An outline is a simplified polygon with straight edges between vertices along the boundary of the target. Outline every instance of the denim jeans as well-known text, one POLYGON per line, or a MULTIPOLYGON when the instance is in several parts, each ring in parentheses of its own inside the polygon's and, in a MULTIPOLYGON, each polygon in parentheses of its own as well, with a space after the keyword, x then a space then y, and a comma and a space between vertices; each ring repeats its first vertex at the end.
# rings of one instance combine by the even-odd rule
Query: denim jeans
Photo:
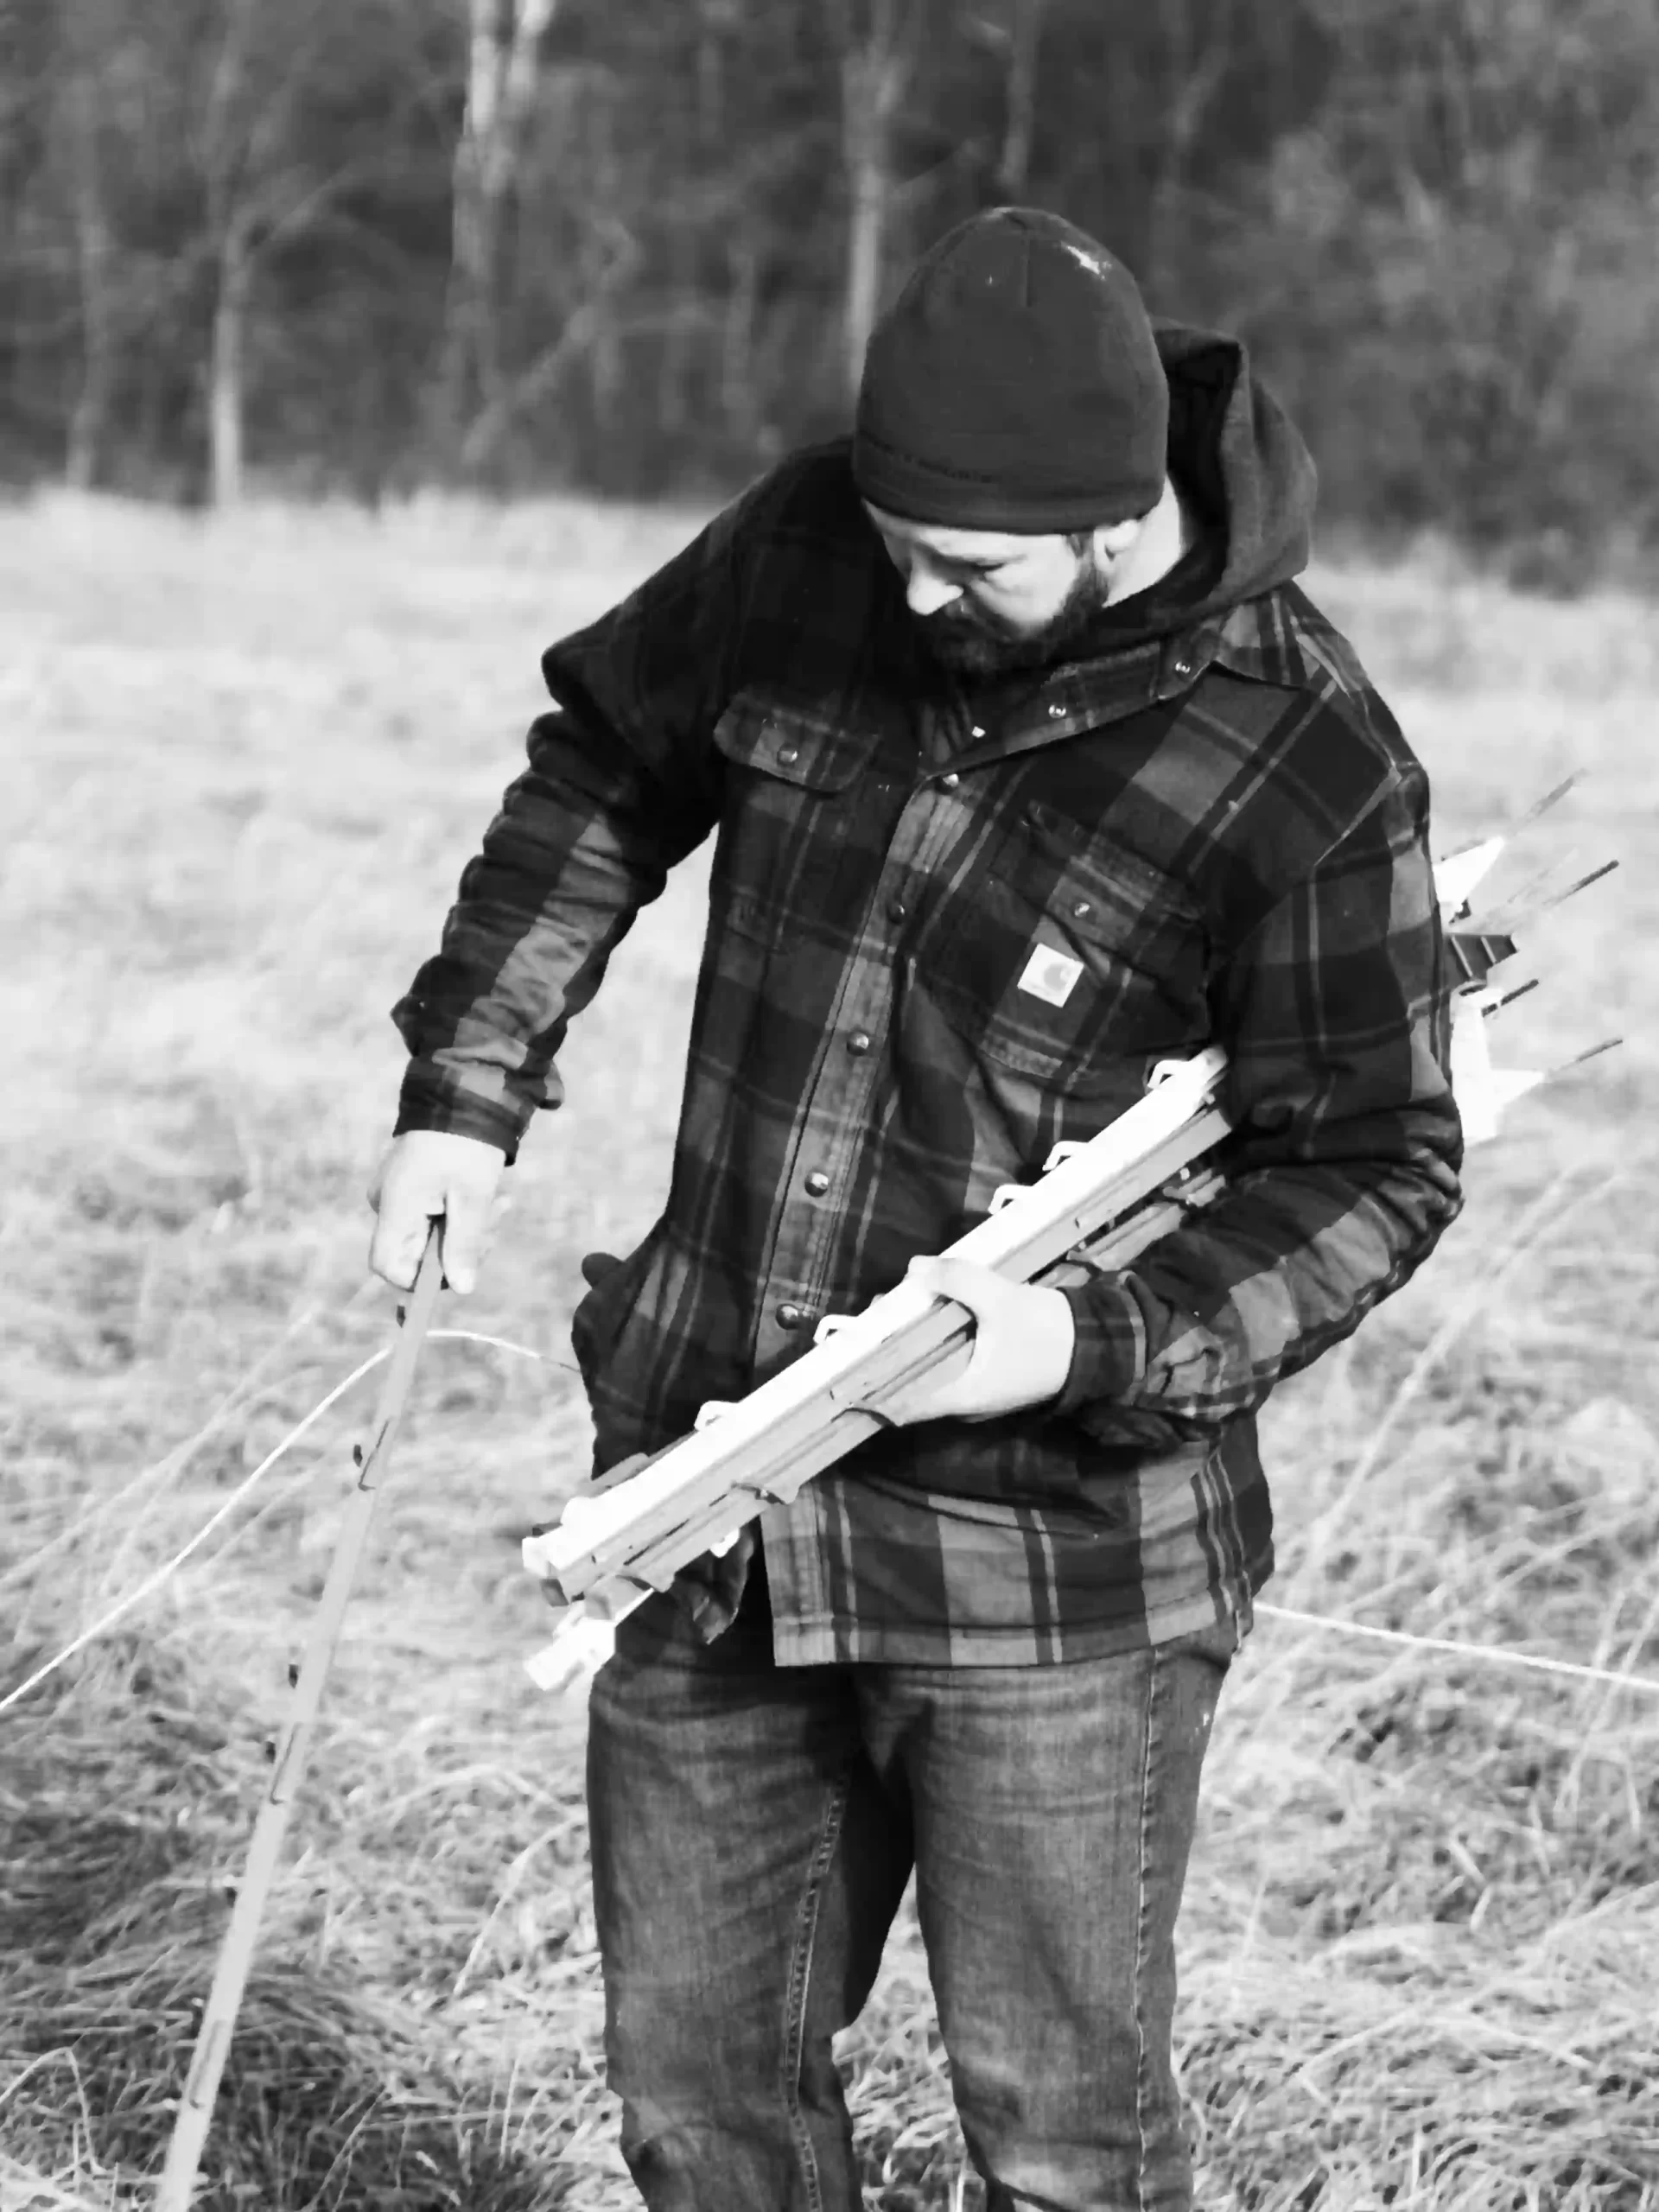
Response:
POLYGON ((593 1688, 588 1778, 594 1897, 605 1979, 608 2075, 623 2104, 622 2152, 650 2212, 857 2212, 862 2200, 831 2037, 861 2012, 912 1866, 918 1917, 963 2138, 994 2212, 1024 2205, 1076 2212, 1180 2212, 1191 2206, 1190 2157, 1171 2055, 1175 1929, 1211 1719, 1238 1635, 1232 1623, 1148 1650, 1045 1668, 962 1669, 903 1664, 774 1668, 761 1571, 725 1636, 704 1646, 671 1598, 653 1598, 626 1623, 593 1688))

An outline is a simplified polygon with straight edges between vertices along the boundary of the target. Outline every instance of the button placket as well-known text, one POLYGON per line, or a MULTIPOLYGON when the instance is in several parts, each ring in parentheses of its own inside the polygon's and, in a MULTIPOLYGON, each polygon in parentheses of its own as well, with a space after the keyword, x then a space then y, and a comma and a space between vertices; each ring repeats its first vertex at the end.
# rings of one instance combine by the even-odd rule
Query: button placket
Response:
POLYGON ((878 1071, 874 1027, 849 1024, 854 1009, 866 1022, 886 1018, 885 995, 890 991, 891 957, 878 932, 854 956, 830 1018, 830 1032, 802 1117, 798 1159, 767 1272, 766 1320, 792 1342, 823 1309, 846 1223, 840 1201, 851 1185, 859 1147, 864 1137, 878 1071))
POLYGON ((792 1340, 822 1307, 845 1225, 840 1199, 852 1185, 880 1063, 874 1049, 876 1029, 889 1018, 898 956, 891 928, 913 911, 899 888, 925 874, 961 832, 955 810, 939 806, 930 785, 923 785, 906 802, 888 845, 885 873, 893 891, 875 906, 830 1016, 828 1037, 800 1122, 801 1165, 796 1166, 767 1270, 762 1326, 767 1336, 774 1328, 792 1340), (812 1186, 817 1177, 824 1179, 822 1192, 812 1186), (784 1320, 785 1308, 802 1319, 784 1320))
MULTIPOLYGON (((918 868, 940 813, 931 783, 924 783, 912 791, 901 813, 888 847, 884 874, 886 886, 880 909, 889 925, 900 928, 911 917, 913 906, 906 889, 913 871, 918 868)), ((891 958, 892 947, 882 948, 891 958)))

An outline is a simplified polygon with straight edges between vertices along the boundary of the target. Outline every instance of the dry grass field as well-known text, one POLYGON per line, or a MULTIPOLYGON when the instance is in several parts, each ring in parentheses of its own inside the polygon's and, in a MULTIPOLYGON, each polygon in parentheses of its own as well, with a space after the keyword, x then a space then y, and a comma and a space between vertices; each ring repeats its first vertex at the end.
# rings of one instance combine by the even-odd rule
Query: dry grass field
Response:
MULTIPOLYGON (((401 1051, 385 1012, 433 940, 459 868, 518 758, 543 644, 612 599, 688 534, 690 518, 547 504, 503 514, 439 503, 390 514, 257 509, 229 523, 52 499, 0 512, 0 909, 9 957, 0 967, 0 1693, 175 1551, 330 1388, 386 1341, 391 1300, 364 1277, 364 1185, 389 1119, 401 1051)), ((696 861, 637 927, 566 1055, 569 1105, 536 1132, 480 1293, 442 1318, 533 1348, 545 1364, 461 1340, 433 1344, 341 1645, 320 1741, 226 2082, 202 2202, 219 2207, 618 2209, 635 2201, 612 2143, 580 1791, 582 1712, 540 1699, 520 1669, 550 1620, 518 1562, 516 1536, 578 1477, 588 1439, 565 1337, 582 1250, 626 1246, 662 1196, 701 914, 696 861)), ((1264 1616, 1224 1695, 1184 1926, 1180 2053, 1201 2132, 1201 2201, 1210 2212, 1653 2212, 1659 2183, 1659 1696, 1351 1637, 1264 1616)), ((1312 580, 1392 700, 1435 777, 1442 850, 1503 822, 1573 767, 1560 831, 1623 868, 1534 934, 1544 986, 1506 1018, 1505 1056, 1554 1061, 1617 1033, 1624 1050, 1517 1107, 1503 1139, 1470 1159, 1468 1211, 1419 1280, 1271 1408, 1284 1606, 1659 1675, 1659 618, 1639 600, 1522 601, 1429 550, 1405 566, 1329 565, 1312 580)), ((262 1747, 328 1560, 372 1385, 347 1393, 158 1592, 0 1721, 0 2207, 6 2212, 144 2202, 260 1787, 262 1747)), ((960 2156, 914 1929, 900 1929, 876 1999, 845 2046, 874 2208, 957 2204, 960 2156)))

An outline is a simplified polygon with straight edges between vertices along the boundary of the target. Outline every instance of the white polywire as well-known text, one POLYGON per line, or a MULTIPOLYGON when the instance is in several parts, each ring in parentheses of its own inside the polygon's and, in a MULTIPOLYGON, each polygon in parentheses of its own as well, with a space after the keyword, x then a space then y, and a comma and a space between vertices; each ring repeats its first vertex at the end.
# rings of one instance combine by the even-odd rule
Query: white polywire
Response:
POLYGON ((33 1578, 43 1560, 55 1552, 70 1547, 124 1502, 133 1497, 151 1484, 160 1484, 181 1469, 236 1414, 245 1414, 284 1385, 279 1382, 253 1387, 260 1370, 283 1344, 315 1317, 309 1311, 283 1330, 283 1333, 223 1397, 193 1436, 135 1475, 113 1493, 103 1497, 57 1532, 26 1560, 0 1573, 0 1592, 33 1578))
MULTIPOLYGON (((388 1345, 359 1365, 284 1437, 181 1548, 0 1700, 0 1713, 18 1703, 73 1657, 126 1616, 181 1567, 276 1463, 346 1392, 391 1355, 388 1345)), ((1634 1689, 1659 1692, 1659 1679, 1519 1652, 1503 1647, 1420 1635, 1260 1602, 1254 1607, 1255 1613, 1333 1632, 1370 1637, 1391 1643, 1634 1689)), ((543 1364, 563 1365, 529 1347, 482 1332, 450 1328, 429 1332, 429 1341, 472 1341, 543 1364)))
POLYGON ((1508 1648, 1425 1636, 1260 1602, 1253 1611, 1297 1624, 1374 1638, 1399 1645, 1433 1650, 1622 1687, 1659 1693, 1659 1678, 1518 1652, 1508 1648))
MULTIPOLYGON (((181 1548, 165 1564, 150 1573, 13 1690, 0 1699, 0 1713, 18 1703, 86 1646, 110 1630, 185 1565, 278 1460, 352 1388, 391 1357, 391 1345, 374 1353, 337 1384, 274 1448, 238 1486, 181 1548)), ((456 1329, 430 1331, 428 1340, 458 1340, 477 1342, 544 1363, 558 1364, 531 1349, 480 1332, 456 1329)))
POLYGON ((174 1557, 149 1575, 0 1701, 0 1713, 16 1704, 80 1650, 106 1631, 168 1580, 192 1556, 283 1454, 358 1382, 390 1357, 390 1346, 372 1355, 338 1384, 324 1398, 238 1485, 174 1557))

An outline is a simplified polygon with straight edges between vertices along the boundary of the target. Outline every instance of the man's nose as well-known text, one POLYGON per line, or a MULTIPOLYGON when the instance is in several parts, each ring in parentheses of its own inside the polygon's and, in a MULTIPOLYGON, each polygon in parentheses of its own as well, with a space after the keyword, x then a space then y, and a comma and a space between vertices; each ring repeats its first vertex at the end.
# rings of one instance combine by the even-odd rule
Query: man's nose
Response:
POLYGON ((961 586, 916 568, 912 570, 906 583, 907 604, 917 617, 925 618, 961 596, 961 586))

